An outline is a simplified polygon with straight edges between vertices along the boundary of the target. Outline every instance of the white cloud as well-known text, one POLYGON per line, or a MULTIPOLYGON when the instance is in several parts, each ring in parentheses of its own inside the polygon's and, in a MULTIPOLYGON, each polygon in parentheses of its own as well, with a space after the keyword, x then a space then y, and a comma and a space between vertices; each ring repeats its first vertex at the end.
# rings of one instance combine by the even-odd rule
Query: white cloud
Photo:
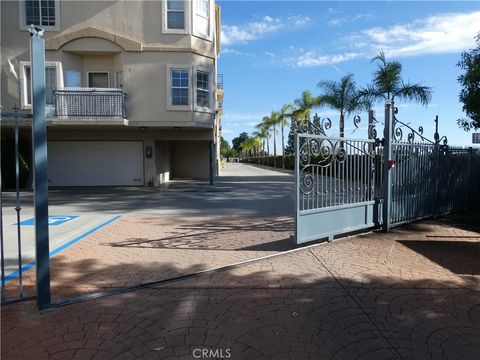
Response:
POLYGON ((362 19, 371 18, 373 14, 367 13, 363 13, 365 14, 358 14, 354 16, 351 16, 343 15, 340 17, 337 15, 335 18, 328 21, 327 24, 330 27, 337 27, 349 22, 354 22, 362 19))
POLYGON ((223 116, 222 117, 222 121, 225 120, 230 122, 231 121, 250 122, 255 121, 259 121, 269 112, 261 113, 251 113, 245 112, 247 113, 237 112, 225 112, 223 116))
POLYGON ((383 48, 387 55, 392 56, 411 56, 423 54, 431 54, 440 53, 459 52, 473 46, 474 44, 474 37, 480 30, 480 12, 445 14, 434 16, 407 24, 401 24, 386 28, 377 27, 364 30, 357 36, 352 36, 351 39, 359 47, 368 48, 373 51, 383 48))
POLYGON ((330 65, 358 58, 360 54, 355 52, 329 55, 319 54, 315 51, 307 51, 289 61, 290 64, 296 67, 310 67, 324 65, 330 65))
POLYGON ((222 25, 222 42, 224 45, 243 44, 255 40, 264 36, 278 32, 282 29, 301 28, 311 23, 311 19, 307 16, 299 15, 291 15, 284 19, 267 15, 260 20, 241 25, 227 25, 229 24, 222 25))
POLYGON ((247 52, 239 51, 235 49, 229 48, 225 48, 221 50, 222 55, 223 54, 229 54, 242 56, 255 58, 257 57, 255 54, 247 52))
POLYGON ((348 45, 348 50, 335 54, 325 54, 316 49, 307 50, 290 47, 285 51, 287 55, 283 58, 283 64, 295 67, 310 67, 335 64, 359 58, 370 58, 382 48, 388 57, 402 57, 429 54, 459 52, 475 46, 474 38, 480 29, 480 12, 443 14, 405 24, 399 24, 385 28, 379 27, 364 29, 353 35, 349 36, 345 40, 348 45))
POLYGON ((306 26, 312 23, 312 21, 310 17, 302 15, 292 15, 288 17, 288 21, 295 27, 297 28, 301 28, 306 26))

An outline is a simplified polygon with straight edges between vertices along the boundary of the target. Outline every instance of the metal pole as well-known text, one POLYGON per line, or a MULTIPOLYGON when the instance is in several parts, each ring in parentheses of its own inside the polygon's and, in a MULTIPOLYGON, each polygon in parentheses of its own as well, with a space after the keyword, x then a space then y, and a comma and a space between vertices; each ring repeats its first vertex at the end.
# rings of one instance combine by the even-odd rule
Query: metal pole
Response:
MULTIPOLYGON (((20 199, 20 182, 19 159, 19 131, 18 116, 15 116, 15 128, 14 132, 15 144, 15 170, 16 202, 16 206, 15 206, 17 225, 16 223, 17 231, 17 244, 18 256, 19 288, 19 292, 21 299, 23 296, 23 283, 22 260, 22 248, 21 235, 20 214, 21 210, 20 199)), ((14 112, 17 113, 18 109, 15 105, 14 112)))
POLYGON ((299 225, 300 199, 300 181, 299 177, 300 171, 300 162, 299 157, 300 145, 299 134, 297 130, 295 131, 294 155, 295 163, 294 167, 295 175, 295 223, 294 240, 293 238, 295 244, 298 244, 299 238, 298 229, 299 225))
POLYGON ((390 160, 392 160, 392 142, 393 120, 393 105, 391 100, 387 100, 385 103, 385 116, 384 139, 384 155, 383 178, 383 196, 382 219, 383 219, 382 228, 384 232, 389 232, 391 228, 391 206, 392 184, 392 176, 390 160))
MULTIPOLYGON (((6 300, 5 285, 5 268, 4 247, 3 224, 3 187, 2 176, 1 165, 0 166, 0 255, 1 277, 1 299, 2 301, 6 300)), ((2 117, 0 113, 0 146, 1 148, 1 119, 2 117)), ((1 164, 1 156, 2 152, 0 148, 0 164, 1 164)), ((2 109, 0 105, 0 112, 2 109)))
POLYGON ((43 30, 33 27, 30 30, 31 40, 30 44, 31 48, 32 104, 33 124, 32 128, 33 132, 33 160, 35 227, 36 255, 37 307, 41 310, 49 307, 51 302, 50 283, 49 252, 48 213, 48 188, 47 165, 47 143, 46 120, 45 72, 45 42, 43 38, 43 30))

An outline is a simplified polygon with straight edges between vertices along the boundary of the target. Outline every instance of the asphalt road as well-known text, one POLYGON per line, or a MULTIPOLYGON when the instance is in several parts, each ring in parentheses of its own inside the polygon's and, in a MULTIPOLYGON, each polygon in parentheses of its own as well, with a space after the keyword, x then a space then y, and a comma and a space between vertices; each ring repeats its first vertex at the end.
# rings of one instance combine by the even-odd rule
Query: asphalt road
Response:
MULTIPOLYGON (((58 217, 51 219, 50 234, 50 251, 72 244, 123 215, 236 215, 267 216, 294 216, 294 176, 287 174, 236 163, 229 163, 213 186, 206 183, 191 181, 175 181, 157 188, 134 187, 100 188, 73 188, 53 189, 49 191, 49 215, 58 217), (72 217, 64 223, 58 222, 59 217, 72 217)), ((7 275, 18 269, 17 225, 15 207, 15 192, 3 192, 2 198, 4 245, 7 275)), ((21 225, 22 249, 22 266, 34 260, 34 225, 21 225)), ((33 194, 29 192, 21 192, 21 222, 33 218, 33 194)))

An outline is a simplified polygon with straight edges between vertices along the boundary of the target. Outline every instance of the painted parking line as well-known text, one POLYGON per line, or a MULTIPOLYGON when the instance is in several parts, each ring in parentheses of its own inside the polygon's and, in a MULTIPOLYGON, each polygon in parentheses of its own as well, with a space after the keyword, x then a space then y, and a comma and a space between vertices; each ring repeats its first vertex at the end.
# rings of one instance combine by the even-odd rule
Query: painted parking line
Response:
MULTIPOLYGON (((78 242, 88 236, 107 226, 111 224, 117 220, 122 217, 122 215, 118 215, 88 231, 66 243, 60 246, 54 250, 49 253, 50 258, 54 256, 78 242)), ((13 279, 17 278, 19 274, 19 270, 15 270, 17 271, 11 273, 5 277, 5 283, 13 279)), ((32 268, 36 265, 36 261, 32 261, 22 267, 22 273, 32 268)))
MULTIPOLYGON (((51 226, 59 226, 64 224, 67 222, 77 219, 80 216, 66 215, 52 215, 48 217, 48 225, 51 226)), ((24 220, 19 223, 22 226, 34 226, 35 224, 35 218, 30 218, 25 220, 24 220)), ((15 226, 18 224, 16 223, 11 226, 15 226)))

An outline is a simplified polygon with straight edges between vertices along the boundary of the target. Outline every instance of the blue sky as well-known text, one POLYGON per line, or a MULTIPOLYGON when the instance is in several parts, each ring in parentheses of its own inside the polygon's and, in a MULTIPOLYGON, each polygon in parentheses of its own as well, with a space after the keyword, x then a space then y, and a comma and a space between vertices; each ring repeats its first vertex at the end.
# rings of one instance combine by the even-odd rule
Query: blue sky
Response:
MULTIPOLYGON (((431 1, 420 2, 408 1, 365 1, 343 2, 311 1, 217 1, 222 8, 222 51, 219 61, 219 73, 223 73, 225 94, 223 125, 223 137, 229 141, 243 131, 251 133, 264 116, 299 97, 302 91, 307 89, 316 95, 321 94, 316 84, 323 80, 337 80, 348 73, 353 73, 358 86, 369 84, 376 66, 368 61, 380 48, 386 52, 387 59, 398 60, 403 64, 403 79, 421 83, 433 88, 433 98, 431 104, 427 107, 409 103, 398 103, 399 119, 416 127, 422 125, 427 136, 433 138, 435 115, 439 115, 440 135, 447 135, 450 144, 470 146, 472 136, 457 127, 456 119, 463 116, 458 98, 460 88, 456 80, 461 71, 456 66, 461 52, 475 46, 474 37, 480 30, 480 1, 461 2, 431 1)), ((338 135, 338 115, 330 110, 325 108, 316 110, 321 117, 330 117, 334 123, 328 134, 338 135)), ((353 131, 351 119, 346 124, 346 137, 366 138, 366 129, 353 131)), ((375 106, 378 120, 382 120, 383 107, 380 103, 375 106)), ((364 112, 361 127, 366 125, 367 116, 364 112)))

